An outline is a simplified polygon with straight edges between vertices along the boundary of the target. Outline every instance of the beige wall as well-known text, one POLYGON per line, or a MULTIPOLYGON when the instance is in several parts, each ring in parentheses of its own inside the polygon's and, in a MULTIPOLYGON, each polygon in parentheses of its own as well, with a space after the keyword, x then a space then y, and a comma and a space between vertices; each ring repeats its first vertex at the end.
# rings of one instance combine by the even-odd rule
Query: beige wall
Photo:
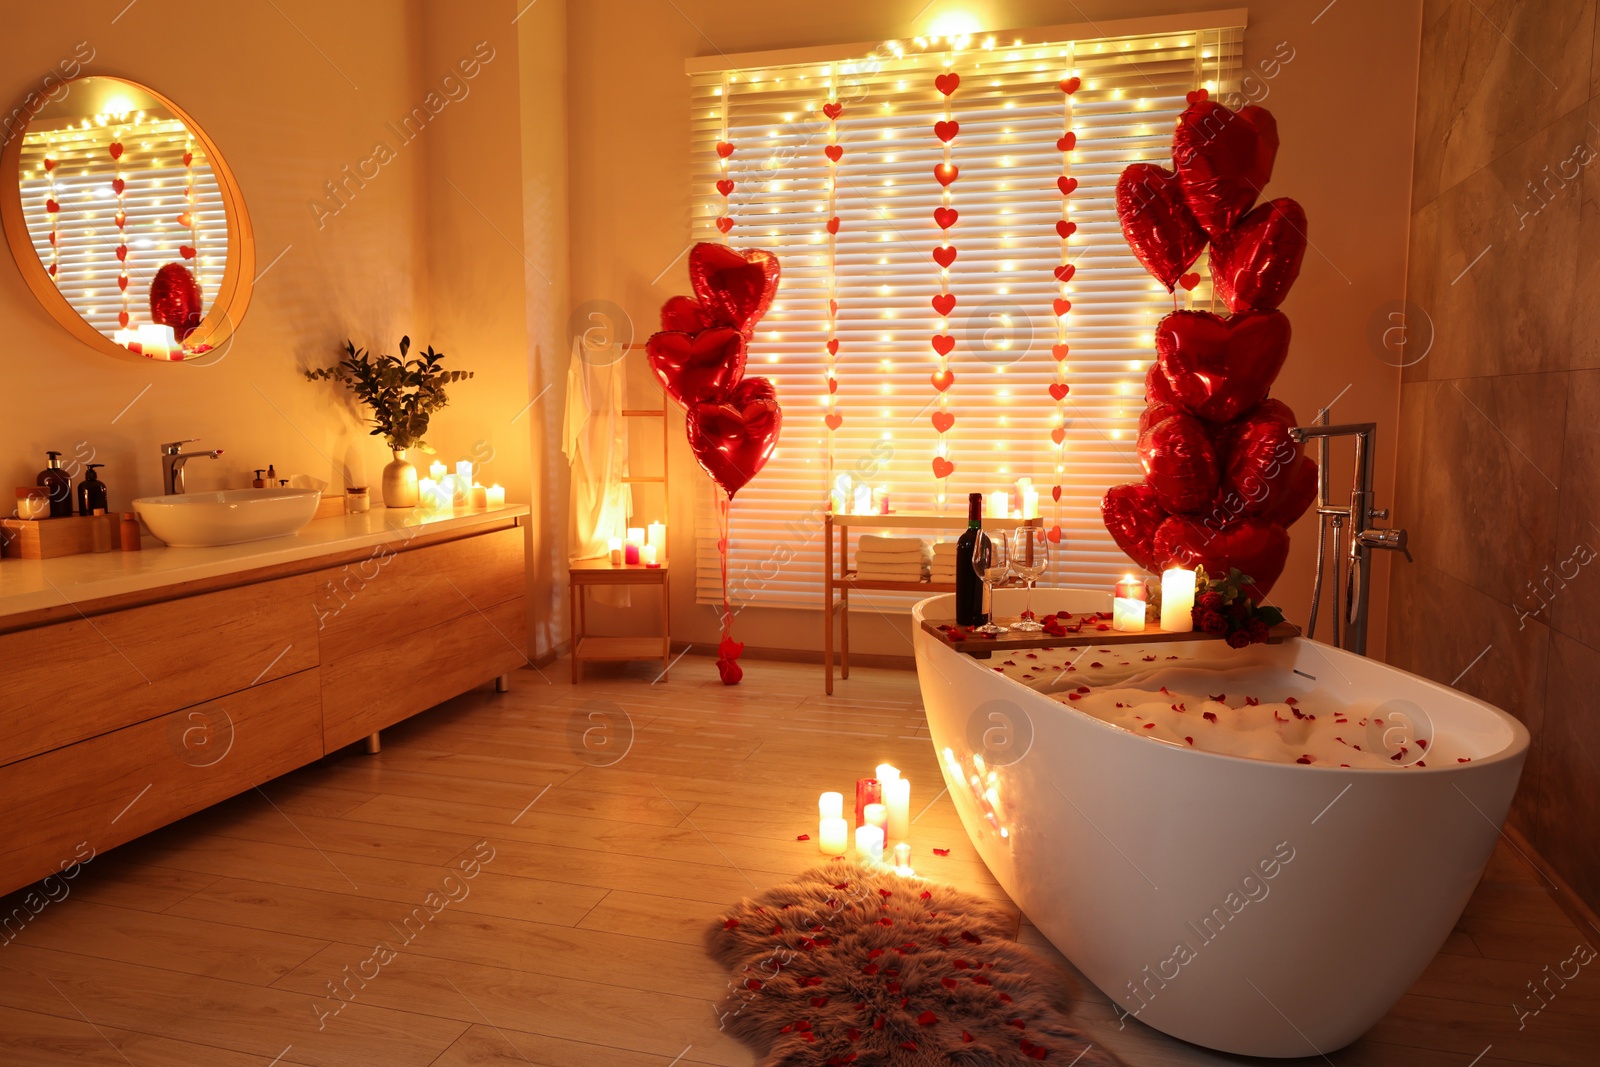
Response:
POLYGON ((1527 723, 1534 740, 1511 820, 1593 905, 1600 906, 1600 720, 1594 697, 1600 677, 1600 487, 1600 322, 1594 308, 1600 151, 1596 34, 1600 25, 1594 0, 1528 0, 1498 6, 1493 27, 1470 0, 1430 3, 1422 53, 1408 299, 1434 324, 1431 349, 1405 373, 1396 521, 1411 528, 1416 564, 1393 572, 1391 660, 1503 707, 1527 723))
MULTIPOLYGON (((1327 0, 1287 0, 1253 6, 1245 60, 1252 66, 1286 41, 1296 56, 1268 85, 1263 104, 1276 113, 1284 140, 1270 192, 1299 199, 1308 213, 1314 248, 1285 307, 1297 336, 1276 392, 1306 420, 1341 393, 1334 420, 1379 423, 1379 502, 1390 499, 1399 373, 1376 357, 1367 338, 1369 318, 1403 294, 1420 3, 1388 0, 1345 0, 1321 14, 1327 0)), ((571 11, 572 300, 610 299, 628 310, 645 337, 664 298, 688 288, 681 263, 650 284, 682 250, 688 235, 689 157, 685 57, 880 40, 925 30, 930 20, 952 6, 976 13, 986 28, 1003 29, 1215 9, 1226 5, 1168 0, 1069 2, 1062 0, 975 0, 959 4, 905 0, 843 3, 676 0, 672 4, 590 0, 571 11)), ((750 608, 739 617, 739 637, 756 647, 821 648, 821 612, 750 608)), ((680 546, 674 555, 674 638, 714 643, 717 621, 714 609, 693 604, 692 556, 680 546)), ((1289 566, 1276 591, 1292 617, 1303 619, 1309 600, 1315 531, 1309 520, 1301 520, 1289 566)), ((852 630, 857 650, 896 655, 910 654, 905 620, 861 612, 852 630)), ((1372 649, 1383 650, 1388 560, 1378 563, 1372 649)), ((672 475, 681 487, 703 478, 675 432, 672 475)), ((676 492, 671 525, 678 531, 693 529, 691 493, 676 492)), ((614 625, 648 627, 649 612, 637 612, 614 625)))
MULTIPOLYGON (((227 450, 222 460, 191 463, 191 488, 247 485, 251 469, 274 463, 281 475, 310 474, 340 487, 347 480, 375 485, 389 454, 332 387, 303 380, 303 368, 332 362, 343 339, 391 351, 402 333, 449 353, 449 364, 478 374, 459 386, 428 437, 447 461, 476 454, 514 502, 533 498, 529 437, 542 430, 549 408, 518 415, 532 394, 530 323, 525 287, 520 46, 529 47, 541 71, 565 55, 561 27, 512 26, 518 6, 507 0, 425 4, 419 0, 349 5, 283 0, 275 4, 206 4, 191 0, 145 0, 127 7, 77 2, 12 6, 0 44, 0 98, 8 109, 86 39, 95 54, 86 70, 144 81, 178 100, 214 138, 241 183, 255 229, 259 278, 249 312, 225 356, 207 366, 161 365, 107 358, 75 342, 41 310, 10 260, 0 265, 0 321, 5 322, 8 412, 0 427, 0 485, 31 484, 47 448, 94 450, 117 507, 161 489, 157 442, 192 436, 227 450), (495 53, 410 144, 390 129, 443 84, 481 40, 495 53), (324 184, 369 157, 381 139, 396 157, 338 205, 325 197, 324 184), (338 212, 319 218, 309 203, 319 197, 338 212), (195 41, 207 45, 199 58, 187 58, 195 41)), ((547 569, 543 585, 530 589, 531 632, 543 643, 550 590, 547 569)), ((541 0, 539 19, 560 15, 560 0, 541 0)), ((543 111, 528 118, 536 136, 553 121, 543 111)), ((564 264, 564 248, 541 249, 564 264)))

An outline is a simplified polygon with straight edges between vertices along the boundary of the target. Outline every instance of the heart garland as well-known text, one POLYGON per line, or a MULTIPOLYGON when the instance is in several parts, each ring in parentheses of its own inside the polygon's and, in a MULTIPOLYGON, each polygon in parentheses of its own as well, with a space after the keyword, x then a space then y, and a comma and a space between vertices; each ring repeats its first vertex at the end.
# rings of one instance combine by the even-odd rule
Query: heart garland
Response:
POLYGON ((131 300, 128 288, 130 274, 127 259, 127 239, 125 230, 126 210, 125 190, 127 185, 122 172, 124 164, 124 146, 118 141, 113 141, 108 147, 108 153, 114 165, 114 174, 110 184, 116 201, 116 217, 122 221, 119 225, 119 245, 116 252, 120 264, 118 282, 121 292, 122 307, 118 320, 125 328, 131 319, 131 300))
MULTIPOLYGON (((695 297, 672 296, 661 307, 662 328, 646 341, 647 360, 667 394, 684 407, 687 439, 698 463, 726 495, 718 501, 719 523, 718 547, 723 589, 722 637, 717 668, 725 685, 738 684, 744 674, 736 662, 744 646, 732 638, 733 613, 728 593, 729 529, 733 497, 768 463, 777 446, 783 416, 773 384, 764 377, 744 377, 751 335, 776 295, 780 274, 777 256, 758 248, 745 251, 703 241, 689 251, 688 272, 695 297)), ((830 375, 830 398, 836 388, 830 375)))
POLYGON ((48 188, 47 192, 46 211, 50 226, 51 261, 47 269, 49 276, 59 282, 58 274, 60 261, 59 238, 59 205, 54 173, 58 161, 48 155, 44 160, 48 188))
POLYGON ((198 207, 195 196, 195 187, 193 142, 189 141, 181 158, 185 170, 186 186, 184 192, 187 208, 184 214, 189 218, 190 240, 188 244, 180 247, 180 253, 185 259, 194 262, 191 270, 197 289, 203 286, 203 263, 197 257, 196 250, 200 242, 199 235, 198 207))
MULTIPOLYGON (((825 380, 828 390, 824 405, 823 421, 828 431, 826 485, 834 485, 834 433, 843 424, 843 414, 837 410, 837 385, 836 366, 839 347, 837 323, 837 237, 840 227, 840 220, 837 215, 837 183, 839 158, 828 156, 828 176, 826 184, 826 274, 828 290, 827 337, 824 360, 825 380)), ((828 145, 838 145, 838 120, 844 109, 842 103, 834 99, 824 103, 821 109, 827 124, 826 141, 828 145)))
POLYGON ((1175 310, 1158 323, 1155 334, 1156 359, 1146 377, 1146 409, 1139 422, 1138 452, 1145 480, 1110 488, 1102 502, 1102 518, 1115 543, 1139 566, 1155 573, 1170 565, 1204 566, 1210 574, 1226 574, 1234 566, 1254 580, 1246 591, 1259 602, 1281 574, 1289 548, 1287 528, 1305 513, 1317 496, 1317 466, 1288 433, 1298 423, 1290 408, 1267 395, 1288 354, 1291 333, 1288 318, 1278 309, 1298 274, 1307 244, 1305 213, 1291 198, 1253 206, 1270 178, 1279 142, 1272 113, 1253 105, 1234 113, 1201 90, 1193 91, 1175 129, 1172 171, 1146 162, 1126 167, 1116 187, 1119 222, 1135 256, 1169 291, 1194 289, 1200 275, 1189 271, 1209 241, 1213 293, 1231 313, 1226 317, 1199 310, 1175 310))
POLYGON ((1055 222, 1054 229, 1060 242, 1061 264, 1054 269, 1053 275, 1059 287, 1059 294, 1052 299, 1052 308, 1058 333, 1051 352, 1056 364, 1056 381, 1049 384, 1048 390, 1057 407, 1050 435, 1056 450, 1055 465, 1055 484, 1052 490, 1057 528, 1060 520, 1061 477, 1065 469, 1066 399, 1071 390, 1067 382, 1069 369, 1065 361, 1068 354, 1067 316, 1071 309, 1069 282, 1076 273, 1076 265, 1071 262, 1070 238, 1077 232, 1077 224, 1071 219, 1070 196, 1076 185, 1071 173, 1071 159, 1078 140, 1073 129, 1073 98, 1081 84, 1080 78, 1071 77, 1058 82, 1063 95, 1064 131, 1056 146, 1062 153, 1062 174, 1057 186, 1061 194, 1061 219, 1055 222))
POLYGON ((948 358, 955 346, 955 339, 950 330, 950 314, 959 303, 950 288, 950 268, 959 254, 950 232, 959 220, 959 212, 953 206, 953 185, 960 172, 953 162, 953 143, 959 133, 960 123, 954 118, 952 98, 960 83, 959 73, 947 71, 934 78, 935 87, 943 96, 943 116, 933 124, 933 132, 941 147, 943 160, 933 171, 940 188, 940 204, 933 210, 933 218, 941 233, 942 244, 933 250, 932 257, 939 268, 939 293, 932 298, 932 306, 940 318, 937 331, 930 340, 936 355, 936 368, 929 378, 936 392, 935 408, 930 417, 938 437, 930 469, 939 484, 937 498, 941 509, 945 501, 948 479, 955 469, 955 462, 949 459, 948 431, 954 426, 955 416, 949 410, 948 390, 955 380, 948 358))

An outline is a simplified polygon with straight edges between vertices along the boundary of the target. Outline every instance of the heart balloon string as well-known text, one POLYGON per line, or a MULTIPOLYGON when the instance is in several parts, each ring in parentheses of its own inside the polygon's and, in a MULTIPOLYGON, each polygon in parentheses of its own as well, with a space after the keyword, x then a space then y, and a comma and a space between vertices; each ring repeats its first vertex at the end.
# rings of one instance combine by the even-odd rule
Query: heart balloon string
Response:
POLYGON ((726 495, 718 500, 719 522, 718 546, 723 597, 722 632, 717 665, 724 684, 736 685, 744 674, 736 662, 744 646, 733 639, 728 580, 729 532, 733 497, 766 465, 777 445, 782 417, 773 384, 765 377, 745 377, 749 342, 757 323, 771 306, 778 287, 780 270, 776 255, 760 249, 741 251, 725 245, 703 242, 695 245, 687 260, 693 296, 670 297, 661 308, 662 329, 646 341, 647 361, 668 396, 684 408, 686 433, 697 462, 726 495))
POLYGON ((1102 517, 1115 542, 1137 565, 1156 573, 1171 565, 1204 566, 1209 574, 1225 574, 1235 567, 1255 580, 1247 592, 1261 601, 1282 572, 1290 546, 1287 528, 1307 510, 1317 494, 1317 466, 1288 432, 1298 423, 1291 409, 1268 394, 1288 354, 1291 329, 1279 307, 1299 273, 1307 242, 1305 212, 1290 198, 1255 204, 1270 180, 1280 139, 1272 113, 1252 105, 1235 112, 1215 102, 1204 89, 1192 91, 1174 130, 1172 170, 1144 162, 1125 167, 1116 186, 1116 206, 1122 230, 1137 259, 1174 295, 1174 311, 1156 325, 1156 358, 1146 378, 1146 409, 1140 418, 1137 444, 1144 480, 1110 488, 1102 501, 1102 517), (1220 300, 1230 314, 1178 308, 1177 288, 1191 293, 1200 278, 1191 268, 1208 246, 1213 300, 1220 300))

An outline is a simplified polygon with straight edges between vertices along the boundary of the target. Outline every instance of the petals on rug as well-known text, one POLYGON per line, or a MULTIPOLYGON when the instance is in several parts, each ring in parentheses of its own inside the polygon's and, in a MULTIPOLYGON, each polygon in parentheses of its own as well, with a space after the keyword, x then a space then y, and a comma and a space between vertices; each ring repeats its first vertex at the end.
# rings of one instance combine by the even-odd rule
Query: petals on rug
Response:
POLYGON ((1113 1067, 1121 1062, 1080 1034, 1061 1010, 1068 996, 1056 969, 1009 939, 1010 916, 999 906, 950 887, 838 859, 738 905, 716 919, 706 935, 710 954, 731 971, 722 1025, 761 1054, 767 1067, 830 1067, 902 1064, 1019 1065, 1048 1060, 1085 1067, 1113 1067))

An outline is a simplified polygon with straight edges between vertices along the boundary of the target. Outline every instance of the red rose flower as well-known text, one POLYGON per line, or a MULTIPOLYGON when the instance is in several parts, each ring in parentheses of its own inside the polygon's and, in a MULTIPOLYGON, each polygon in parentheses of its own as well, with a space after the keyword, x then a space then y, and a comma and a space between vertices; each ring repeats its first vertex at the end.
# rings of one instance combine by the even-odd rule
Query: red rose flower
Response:
POLYGON ((1197 599, 1197 605, 1201 608, 1208 611, 1218 611, 1223 607, 1224 601, 1220 593, 1213 591, 1208 591, 1201 594, 1197 599))
POLYGON ((1237 649, 1243 648, 1248 646, 1253 642, 1247 629, 1240 629, 1228 634, 1225 642, 1231 647, 1237 649))
POLYGON ((1266 641, 1270 634, 1270 628, 1263 619, 1255 618, 1248 623, 1248 632, 1252 641, 1257 643, 1266 641))
POLYGON ((1215 636, 1219 636, 1226 633, 1228 629, 1228 624, 1226 618, 1218 612, 1212 611, 1202 611, 1196 609, 1197 618, 1196 622, 1205 633, 1215 636))

